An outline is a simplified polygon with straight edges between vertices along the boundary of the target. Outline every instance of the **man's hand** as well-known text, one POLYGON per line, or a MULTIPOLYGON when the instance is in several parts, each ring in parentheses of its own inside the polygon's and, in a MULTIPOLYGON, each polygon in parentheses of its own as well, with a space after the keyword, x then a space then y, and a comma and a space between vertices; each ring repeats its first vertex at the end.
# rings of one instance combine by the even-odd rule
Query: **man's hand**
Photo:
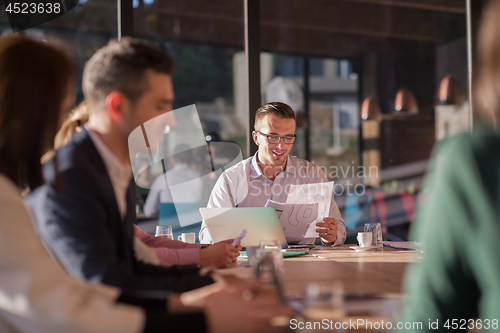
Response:
MULTIPOLYGON (((207 302, 204 309, 210 333, 231 333, 235 332, 244 333, 253 333, 268 332, 272 330, 272 319, 281 316, 288 316, 292 313, 288 307, 284 307, 280 304, 279 299, 275 292, 271 290, 249 285, 243 282, 235 286, 213 293, 207 297, 207 302)), ((289 322, 289 317, 287 317, 287 322, 289 322)))
POLYGON ((337 232, 338 228, 337 226, 337 222, 334 218, 326 217, 322 219, 325 222, 317 222, 316 225, 318 228, 316 230, 324 243, 331 244, 333 244, 337 237, 337 232))
POLYGON ((209 246, 206 248, 200 250, 200 264, 203 266, 207 266, 219 268, 224 268, 236 261, 239 254, 239 250, 241 250, 241 246, 238 244, 236 247, 231 245, 232 240, 228 240, 226 241, 222 241, 209 246))
POLYGON ((247 289, 252 290, 259 287, 256 282, 244 281, 232 275, 217 275, 224 281, 217 281, 220 279, 216 279, 217 282, 204 287, 185 292, 180 295, 172 294, 174 297, 169 297, 168 305, 171 313, 175 309, 176 313, 188 312, 190 310, 194 308, 200 309, 207 306, 207 302, 213 294, 223 291, 245 290, 247 289))

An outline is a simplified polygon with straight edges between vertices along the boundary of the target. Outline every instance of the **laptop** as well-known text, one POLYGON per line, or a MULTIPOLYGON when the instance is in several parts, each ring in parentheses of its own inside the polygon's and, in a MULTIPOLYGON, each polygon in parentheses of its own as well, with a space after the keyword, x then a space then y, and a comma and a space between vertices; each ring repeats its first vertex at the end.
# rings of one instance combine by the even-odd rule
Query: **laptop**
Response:
POLYGON ((214 243, 228 239, 234 239, 238 237, 245 228, 246 234, 241 243, 241 247, 254 246, 259 246, 261 240, 279 240, 284 247, 286 247, 286 239, 274 208, 268 207, 264 208, 200 208, 200 213, 204 221, 208 231, 214 243))

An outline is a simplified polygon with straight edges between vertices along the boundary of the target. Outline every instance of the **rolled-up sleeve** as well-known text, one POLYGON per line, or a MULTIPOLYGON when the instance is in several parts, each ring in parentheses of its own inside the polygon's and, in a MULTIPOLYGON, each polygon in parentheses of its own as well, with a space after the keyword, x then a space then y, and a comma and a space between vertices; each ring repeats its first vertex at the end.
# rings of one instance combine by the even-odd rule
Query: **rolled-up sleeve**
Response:
MULTIPOLYGON (((345 223, 342 217, 337 204, 334 198, 334 193, 332 193, 331 205, 330 206, 329 217, 334 218, 337 222, 337 237, 333 245, 334 246, 341 245, 345 242, 346 236, 346 228, 345 223)), ((318 175, 316 182, 328 182, 328 180, 322 169, 318 167, 317 168, 314 173, 318 175)))
POLYGON ((201 244, 189 244, 184 242, 173 240, 163 237, 156 237, 148 234, 142 230, 136 225, 134 225, 134 233, 140 240, 154 251, 159 260, 160 265, 165 266, 199 264, 200 260, 200 253, 201 244))

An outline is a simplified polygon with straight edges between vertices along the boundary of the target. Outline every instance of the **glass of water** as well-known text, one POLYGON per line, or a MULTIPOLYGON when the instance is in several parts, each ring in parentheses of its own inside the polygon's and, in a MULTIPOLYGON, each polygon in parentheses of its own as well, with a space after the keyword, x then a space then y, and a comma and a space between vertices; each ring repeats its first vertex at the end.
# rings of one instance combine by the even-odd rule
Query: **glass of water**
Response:
POLYGON ((382 247, 383 243, 382 228, 380 223, 366 223, 364 226, 364 232, 372 232, 372 246, 382 247))
POLYGON ((283 256, 282 252, 281 251, 282 248, 281 243, 279 240, 261 240, 260 243, 260 248, 262 255, 267 254, 272 254, 275 264, 277 271, 277 273, 281 274, 284 273, 283 256))
POLYGON ((170 226, 157 226, 155 236, 158 237, 165 237, 170 239, 173 240, 173 236, 172 227, 170 226))
POLYGON ((305 297, 304 311, 303 313, 306 318, 312 320, 321 320, 326 319, 334 321, 340 321, 345 315, 343 291, 343 285, 338 281, 327 281, 323 282, 312 282, 307 285, 305 297))

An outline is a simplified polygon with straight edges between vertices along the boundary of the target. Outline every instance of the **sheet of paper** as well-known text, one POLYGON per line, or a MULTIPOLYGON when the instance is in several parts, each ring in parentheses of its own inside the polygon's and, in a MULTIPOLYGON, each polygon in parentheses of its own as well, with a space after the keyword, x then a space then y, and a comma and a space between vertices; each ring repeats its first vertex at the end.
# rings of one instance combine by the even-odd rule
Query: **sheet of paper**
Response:
POLYGON ((398 249, 405 250, 419 250, 422 248, 422 244, 418 242, 407 241, 405 242, 399 242, 383 241, 383 245, 386 246, 398 249))
POLYGON ((329 216, 330 209, 334 186, 334 182, 328 182, 324 183, 320 183, 299 185, 291 185, 289 191, 286 203, 293 206, 294 211, 301 215, 302 207, 312 204, 318 204, 318 210, 314 220, 310 221, 309 225, 304 237, 317 237, 319 236, 316 230, 316 222, 322 222, 323 218, 329 216))
POLYGON ((295 205, 294 204, 280 203, 269 199, 266 203, 265 207, 271 207, 275 209, 284 233, 288 241, 290 239, 299 241, 303 238, 305 233, 308 229, 310 223, 316 219, 318 215, 318 203, 301 204, 295 205))

